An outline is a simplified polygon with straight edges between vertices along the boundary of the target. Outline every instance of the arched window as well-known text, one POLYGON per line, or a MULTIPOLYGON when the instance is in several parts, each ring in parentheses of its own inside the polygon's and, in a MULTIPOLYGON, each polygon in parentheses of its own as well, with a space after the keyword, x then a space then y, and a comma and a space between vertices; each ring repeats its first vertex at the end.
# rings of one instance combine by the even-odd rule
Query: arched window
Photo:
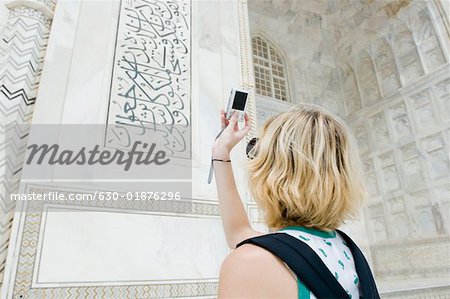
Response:
POLYGON ((269 42, 259 36, 254 36, 252 40, 253 60, 254 64, 255 80, 256 93, 266 96, 285 101, 289 101, 286 71, 284 59, 279 50, 278 50, 269 42))

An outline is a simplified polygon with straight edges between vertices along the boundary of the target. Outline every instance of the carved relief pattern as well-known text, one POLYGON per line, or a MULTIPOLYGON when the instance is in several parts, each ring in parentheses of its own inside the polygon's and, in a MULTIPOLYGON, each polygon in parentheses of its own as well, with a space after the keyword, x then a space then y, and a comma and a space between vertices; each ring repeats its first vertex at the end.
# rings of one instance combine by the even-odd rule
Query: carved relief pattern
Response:
POLYGON ((366 186, 368 194, 371 197, 378 195, 379 191, 378 181, 372 159, 370 158, 365 158, 361 161, 363 161, 364 173, 365 173, 366 181, 366 186))
POLYGON ((345 71, 342 74, 343 89, 345 96, 345 100, 347 116, 361 109, 362 107, 361 98, 358 89, 354 72, 351 70, 345 71))
POLYGON ((434 27, 431 21, 428 10, 426 6, 425 6, 420 9, 410 10, 407 20, 410 27, 414 33, 415 39, 422 55, 425 64, 428 72, 432 71, 446 62, 444 57, 443 52, 434 29, 434 27))
POLYGON ((388 201, 391 213, 397 213, 405 211, 405 205, 404 201, 402 197, 396 197, 388 199, 388 201))
POLYGON ((373 116, 370 121, 371 125, 371 129, 372 133, 374 136, 373 140, 376 140, 376 143, 378 147, 382 147, 386 145, 387 144, 389 144, 390 140, 389 132, 387 126, 383 113, 380 113, 373 116))
POLYGON ((355 137, 357 140, 358 144, 358 148, 361 154, 363 154, 369 151, 370 150, 370 146, 369 142, 368 137, 369 136, 365 124, 361 124, 357 126, 353 130, 355 137))
POLYGON ((439 212, 435 211, 435 207, 432 205, 430 206, 425 206, 416 208, 416 214, 417 216, 416 221, 420 228, 423 236, 432 236, 436 234, 437 232, 437 226, 435 221, 439 219, 440 216, 436 217, 439 212))
POLYGON ((438 201, 441 208, 442 225, 444 226, 442 230, 443 232, 448 234, 449 233, 450 225, 450 184, 446 186, 444 186, 438 187, 434 189, 436 195, 437 201, 438 201))
POLYGON ((391 217, 393 225, 394 226, 390 227, 393 233, 393 238, 400 240, 407 239, 410 235, 410 225, 408 220, 408 216, 406 212, 402 212, 402 213, 391 214, 391 217))
POLYGON ((448 122, 450 121, 450 78, 449 78, 437 83, 433 88, 435 96, 436 95, 438 104, 440 109, 442 119, 448 122))
POLYGON ((380 97, 377 79, 372 61, 369 55, 366 51, 361 51, 359 55, 356 70, 356 74, 358 78, 358 81, 362 95, 364 104, 366 106, 374 104, 380 97))
MULTIPOLYGON (((371 116, 363 113, 353 121, 355 136, 362 131, 359 127, 360 123, 368 117, 375 148, 371 147, 369 151, 364 151, 364 162, 367 187, 370 198, 366 224, 370 233, 372 246, 378 250, 377 244, 390 244, 396 240, 403 244, 411 239, 436 238, 443 234, 448 234, 448 220, 450 208, 450 186, 441 186, 450 173, 447 139, 449 135, 443 121, 448 123, 446 118, 447 112, 443 108, 447 105, 450 92, 450 78, 436 80, 434 84, 428 84, 426 88, 421 87, 412 90, 408 95, 396 97, 395 103, 371 116), (374 192, 374 183, 377 177, 382 178, 380 195, 374 192), (376 153, 376 164, 370 164, 370 159, 376 153), (428 187, 428 183, 437 184, 437 187, 428 187)), ((379 279, 395 276, 404 277, 410 273, 421 276, 426 275, 427 271, 439 274, 448 273, 449 268, 442 268, 437 261, 427 269, 417 268, 408 270, 408 261, 415 256, 416 244, 405 249, 389 250, 390 257, 373 265, 379 279), (402 259, 401 264, 384 269, 385 265, 398 258, 402 259)), ((387 253, 378 251, 375 260, 387 253)), ((449 245, 447 240, 445 245, 438 245, 443 247, 449 245)))
POLYGON ((412 129, 406 108, 405 104, 403 103, 399 103, 390 109, 390 115, 395 135, 396 135, 396 139, 402 139, 402 138, 410 136, 412 133, 412 129))
POLYGON ((425 191, 421 191, 411 194, 413 205, 416 207, 424 207, 429 206, 431 205, 431 201, 429 192, 425 191))
POLYGON ((432 102, 430 91, 427 89, 409 97, 412 99, 412 107, 413 107, 417 125, 417 129, 423 131, 437 126, 438 122, 436 118, 432 102))
POLYGON ((393 48, 395 52, 400 70, 400 74, 404 85, 411 83, 423 75, 424 73, 413 38, 412 34, 408 28, 404 25, 398 25, 393 28, 393 36, 392 40, 393 48))
POLYGON ((423 168, 419 154, 418 150, 415 143, 410 143, 410 144, 403 146, 400 150, 402 158, 402 164, 403 174, 405 178, 408 188, 412 188, 417 186, 421 184, 424 179, 423 172, 423 168))
POLYGON ((190 147, 185 136, 189 136, 190 124, 190 22, 190 1, 183 0, 169 1, 156 0, 154 1, 134 0, 132 1, 121 1, 120 18, 117 34, 117 43, 114 61, 115 63, 112 76, 110 102, 108 117, 108 124, 116 124, 123 134, 121 138, 115 138, 118 134, 114 132, 108 132, 109 137, 112 141, 111 146, 123 146, 122 142, 135 134, 143 135, 148 130, 157 131, 163 135, 167 143, 165 149, 171 156, 180 157, 190 157, 190 147))
POLYGON ((324 77, 322 81, 324 82, 324 86, 322 96, 322 103, 325 108, 334 113, 338 115, 343 116, 343 105, 340 104, 340 98, 336 90, 339 90, 339 76, 337 68, 327 68, 324 72, 324 77))
POLYGON ((388 237, 388 233, 386 225, 386 221, 384 216, 383 203, 379 203, 374 205, 370 205, 367 210, 368 210, 369 225, 367 226, 370 228, 373 239, 377 241, 382 241, 387 239, 388 237))
MULTIPOLYGON (((324 10, 333 16, 333 11, 339 11, 341 18, 335 23, 348 29, 339 31, 337 62, 340 67, 340 85, 346 114, 356 137, 365 168, 365 178, 369 199, 365 208, 365 221, 374 260, 374 269, 378 280, 388 280, 383 297, 402 298, 448 298, 449 287, 432 287, 428 285, 422 289, 409 290, 402 285, 402 291, 389 291, 395 284, 389 281, 392 276, 406 283, 409 277, 416 279, 420 277, 447 277, 450 270, 449 238, 441 239, 439 234, 449 234, 450 222, 449 147, 450 129, 450 81, 447 62, 448 38, 448 13, 439 14, 434 5, 442 6, 442 1, 381 1, 375 0, 356 4, 352 2, 343 8, 331 3, 324 10), (379 87, 381 95, 378 100, 370 89, 379 87), (434 141, 436 132, 441 136, 443 144, 434 141), (369 54, 361 53, 362 49, 370 51, 369 54), (410 241, 428 238, 423 242, 410 241), (434 147, 428 143, 438 143, 434 147), (348 36, 355 33, 354 39, 348 36), (370 15, 375 11, 382 13, 370 15), (372 102, 376 105, 365 105, 372 102)), ((326 68, 319 65, 323 45, 334 48, 333 41, 317 38, 305 29, 306 14, 301 14, 291 7, 307 10, 309 5, 294 1, 279 1, 285 9, 282 14, 276 9, 266 9, 267 14, 282 21, 289 20, 289 30, 311 40, 307 54, 295 56, 295 61, 301 61, 303 66, 300 83, 309 102, 318 103, 328 108, 330 104, 320 97, 326 96, 326 68), (288 19, 288 13, 297 14, 294 18, 288 19)), ((317 22, 322 34, 328 34, 327 22, 317 22)), ((276 22, 268 22, 269 26, 277 27, 276 22)), ((300 52, 304 46, 292 43, 296 45, 300 52)))
POLYGON ((400 183, 395 161, 392 151, 388 153, 379 156, 380 163, 383 175, 384 180, 383 183, 383 189, 386 191, 391 191, 396 190, 400 188, 400 183))
POLYGON ((411 194, 411 206, 414 207, 414 215, 411 219, 413 226, 417 231, 416 237, 421 236, 432 236, 438 233, 443 233, 444 231, 443 222, 441 212, 438 204, 433 203, 432 196, 426 189, 425 191, 421 191, 411 194))
POLYGON ((450 270, 450 252, 447 245, 450 244, 450 237, 440 237, 432 239, 419 240, 415 241, 405 241, 383 245, 375 245, 371 247, 371 255, 374 266, 376 276, 380 279, 386 279, 400 276, 404 277, 410 275, 419 274, 432 274, 436 276, 440 274, 445 276, 450 270), (426 262, 423 261, 426 256, 426 262))
MULTIPOLYGON (((435 9, 434 5, 442 6, 442 1, 374 1, 336 7, 335 3, 323 8, 322 15, 338 11, 340 19, 332 25, 344 26, 347 30, 338 30, 336 62, 339 68, 340 87, 334 90, 341 92, 348 121, 356 138, 365 170, 365 178, 369 199, 364 210, 366 227, 370 238, 369 243, 374 249, 375 258, 374 268, 379 279, 441 276, 448 275, 450 269, 448 248, 450 239, 438 237, 450 233, 450 187, 448 180, 450 173, 449 149, 450 143, 450 79, 448 75, 448 14, 435 9), (410 240, 430 238, 422 243, 410 240), (421 263, 423 256, 427 256, 427 263, 421 263), (370 15, 375 11, 383 13, 370 15)), ((295 11, 306 6, 289 1, 279 1, 285 9, 282 13, 267 1, 253 1, 260 3, 264 2, 265 12, 272 17, 283 17, 282 21, 293 20, 289 24, 290 33, 299 34, 301 28, 302 37, 311 39, 307 52, 294 57, 302 67, 301 84, 309 101, 329 108, 330 104, 320 97, 327 96, 327 68, 320 65, 323 44, 333 49, 334 39, 317 38, 303 26, 307 14, 295 11), (297 15, 289 19, 288 12, 297 15)), ((447 296, 448 286, 438 291, 414 291, 433 298, 432 294, 437 293, 447 296)), ((324 36, 329 37, 327 22, 317 22, 324 36)), ((409 293, 401 291, 405 298, 416 298, 409 293)), ((300 52, 303 47, 293 42, 287 45, 296 45, 300 52)), ((276 22, 269 22, 268 28, 277 26, 276 22)))
POLYGON ((379 74, 384 96, 389 95, 396 91, 397 89, 401 87, 395 63, 389 43, 379 37, 373 44, 375 54, 375 58, 374 60, 379 74))
POLYGON ((432 178, 436 178, 446 176, 448 176, 450 168, 449 163, 447 149, 446 151, 444 140, 441 134, 435 134, 421 140, 421 149, 423 150, 426 157, 426 161, 430 174, 432 178))

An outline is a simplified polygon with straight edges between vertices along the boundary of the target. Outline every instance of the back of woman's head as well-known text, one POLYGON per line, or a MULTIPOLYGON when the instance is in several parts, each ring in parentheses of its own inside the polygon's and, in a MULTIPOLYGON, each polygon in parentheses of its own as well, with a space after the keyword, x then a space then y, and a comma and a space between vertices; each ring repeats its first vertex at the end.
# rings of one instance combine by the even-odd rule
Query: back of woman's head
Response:
POLYGON ((333 230, 340 226, 347 217, 355 214, 361 201, 365 196, 362 171, 355 139, 340 118, 318 106, 310 104, 300 104, 287 111, 271 117, 263 125, 261 135, 255 146, 249 153, 255 157, 249 161, 249 187, 254 199, 264 211, 267 225, 271 227, 280 227, 288 225, 298 225, 326 230, 333 230))

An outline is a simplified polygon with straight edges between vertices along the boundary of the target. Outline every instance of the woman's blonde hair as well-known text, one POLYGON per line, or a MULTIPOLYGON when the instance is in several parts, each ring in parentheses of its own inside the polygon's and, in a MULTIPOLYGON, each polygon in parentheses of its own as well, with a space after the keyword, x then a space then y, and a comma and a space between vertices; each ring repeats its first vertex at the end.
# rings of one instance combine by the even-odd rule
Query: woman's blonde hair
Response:
POLYGON ((333 114, 318 106, 310 104, 300 104, 287 111, 271 117, 264 123, 261 136, 249 154, 255 157, 249 161, 249 188, 252 196, 265 213, 266 224, 270 227, 275 228, 292 225, 297 225, 324 230, 333 230, 339 227, 347 217, 356 214, 359 204, 366 195, 363 183, 363 174, 355 139, 341 119, 333 114))

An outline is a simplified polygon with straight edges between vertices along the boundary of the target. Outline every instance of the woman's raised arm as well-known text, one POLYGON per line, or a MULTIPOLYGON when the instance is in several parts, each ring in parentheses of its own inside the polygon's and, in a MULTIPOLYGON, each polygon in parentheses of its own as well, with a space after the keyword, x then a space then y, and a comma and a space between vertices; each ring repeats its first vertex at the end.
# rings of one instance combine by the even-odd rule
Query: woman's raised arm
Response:
POLYGON ((214 161, 214 172, 219 202, 219 206, 227 242, 230 248, 234 249, 239 242, 254 236, 263 234, 253 230, 251 227, 243 205, 237 189, 232 168, 231 162, 224 162, 230 159, 230 153, 234 146, 245 137, 250 128, 248 114, 245 115, 245 125, 243 129, 239 130, 237 118, 237 113, 233 113, 232 117, 228 121, 225 116, 225 112, 221 109, 221 124, 223 131, 219 137, 215 140, 212 150, 212 159, 219 159, 225 161, 214 161))

